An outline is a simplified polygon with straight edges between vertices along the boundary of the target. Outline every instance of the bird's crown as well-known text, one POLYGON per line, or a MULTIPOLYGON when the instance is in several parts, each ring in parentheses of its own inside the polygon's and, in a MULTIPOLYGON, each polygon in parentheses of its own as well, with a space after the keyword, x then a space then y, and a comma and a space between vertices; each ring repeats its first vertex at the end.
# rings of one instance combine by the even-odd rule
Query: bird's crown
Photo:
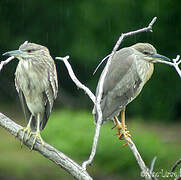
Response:
POLYGON ((138 51, 146 55, 150 55, 158 53, 157 52, 153 45, 152 45, 148 43, 138 43, 132 46, 130 47, 132 47, 138 51))
POLYGON ((47 51, 49 50, 45 47, 44 46, 33 43, 31 43, 27 41, 25 41, 21 46, 20 44, 19 50, 29 52, 27 53, 32 53, 39 50, 43 50, 47 51))

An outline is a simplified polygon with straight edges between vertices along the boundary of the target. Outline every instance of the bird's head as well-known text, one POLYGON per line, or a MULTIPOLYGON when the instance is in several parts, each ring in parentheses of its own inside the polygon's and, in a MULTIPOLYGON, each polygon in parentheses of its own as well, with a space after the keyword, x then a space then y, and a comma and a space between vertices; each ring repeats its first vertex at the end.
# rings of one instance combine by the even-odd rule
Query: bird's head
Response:
POLYGON ((15 50, 4 53, 3 55, 12 56, 13 56, 19 59, 19 60, 23 59, 24 60, 34 59, 37 60, 38 58, 38 56, 45 56, 49 55, 49 51, 46 47, 33 43, 29 43, 28 41, 24 41, 26 42, 21 45, 20 46, 18 50, 15 50))
POLYGON ((158 54, 156 50, 151 44, 147 43, 138 43, 132 46, 131 47, 133 48, 143 55, 144 60, 146 60, 150 62, 156 63, 158 59, 159 60, 163 60, 170 61, 170 59, 165 56, 158 54))

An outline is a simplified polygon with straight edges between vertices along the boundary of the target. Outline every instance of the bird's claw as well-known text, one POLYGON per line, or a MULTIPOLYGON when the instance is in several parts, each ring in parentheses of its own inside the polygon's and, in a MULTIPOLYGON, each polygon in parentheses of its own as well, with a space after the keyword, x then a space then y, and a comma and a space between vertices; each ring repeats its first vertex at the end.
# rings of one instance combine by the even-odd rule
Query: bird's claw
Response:
POLYGON ((123 138, 127 138, 126 139, 131 137, 131 136, 129 132, 129 130, 128 132, 126 129, 120 133, 119 131, 118 136, 121 141, 123 138))
POLYGON ((26 141, 30 140, 29 139, 28 136, 29 138, 31 133, 31 129, 28 125, 27 127, 20 128, 17 133, 16 137, 18 137, 21 130, 22 132, 23 130, 22 140, 20 140, 21 142, 21 149, 22 147, 25 136, 26 132, 27 134, 27 140, 26 141))
POLYGON ((40 134, 41 133, 37 131, 35 132, 31 132, 30 138, 33 134, 34 135, 33 144, 32 142, 31 151, 33 150, 33 149, 37 139, 39 139, 42 145, 43 145, 44 147, 45 143, 42 138, 40 134))
POLYGON ((16 137, 18 137, 20 132, 20 131, 24 131, 23 132, 21 143, 21 148, 25 139, 25 135, 27 132, 26 141, 24 142, 27 142, 31 137, 32 136, 34 135, 34 137, 32 145, 30 149, 32 151, 36 142, 36 141, 38 138, 43 146, 44 146, 45 143, 44 142, 42 138, 41 137, 40 132, 36 131, 38 132, 32 132, 30 127, 28 126, 24 128, 20 128, 17 133, 16 137))
MULTIPOLYGON (((119 140, 123 140, 123 139, 127 142, 131 144, 133 143, 128 139, 131 137, 130 133, 127 129, 127 127, 125 124, 124 128, 121 123, 119 123, 117 124, 116 125, 118 131, 116 135, 118 136, 119 140)), ((128 144, 126 143, 127 144, 123 144, 123 148, 124 147, 128 144)))
POLYGON ((129 132, 125 126, 124 130, 123 128, 120 130, 118 130, 118 135, 117 133, 119 140, 120 140, 124 139, 127 143, 125 144, 123 144, 123 146, 124 148, 127 144, 128 143, 133 144, 132 143, 129 138, 131 137, 130 133, 129 132))
POLYGON ((127 127, 124 122, 120 123, 119 120, 115 117, 114 116, 114 121, 115 127, 116 127, 118 131, 116 135, 118 136, 119 140, 123 140, 123 138, 126 142, 126 144, 123 144, 123 148, 124 147, 128 145, 128 143, 133 144, 130 139, 131 135, 127 129, 127 127))

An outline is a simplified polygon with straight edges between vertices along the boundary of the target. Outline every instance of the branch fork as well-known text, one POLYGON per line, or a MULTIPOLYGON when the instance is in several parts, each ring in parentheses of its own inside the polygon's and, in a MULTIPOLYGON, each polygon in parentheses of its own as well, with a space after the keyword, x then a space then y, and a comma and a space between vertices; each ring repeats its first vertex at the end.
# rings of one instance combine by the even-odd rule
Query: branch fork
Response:
MULTIPOLYGON (((87 165, 91 164, 95 156, 102 123, 102 113, 100 104, 102 97, 104 80, 108 71, 111 62, 116 52, 123 40, 125 38, 129 36, 144 32, 148 32, 148 31, 152 32, 152 27, 158 18, 154 17, 147 27, 138 30, 125 33, 121 34, 112 51, 110 55, 108 55, 109 58, 106 65, 105 70, 101 77, 100 84, 100 88, 97 97, 92 93, 90 89, 81 83, 75 75, 69 62, 68 63, 69 56, 63 57, 56 57, 56 59, 63 61, 73 82, 75 83, 77 87, 83 89, 92 101, 96 107, 98 114, 98 120, 96 126, 93 142, 92 149, 88 160, 83 162, 82 166, 79 165, 65 155, 64 154, 48 144, 45 144, 45 148, 36 140, 35 146, 35 150, 40 152, 44 156, 63 168, 73 176, 77 179, 82 180, 92 180, 92 177, 87 173, 86 169, 87 165)), ((148 169, 144 162, 135 145, 133 141, 129 137, 129 142, 127 142, 128 145, 135 157, 142 172, 145 176, 144 179, 149 180, 154 179, 151 176, 151 172, 153 171, 153 167, 155 162, 155 159, 151 166, 151 170, 148 169)), ((12 135, 16 136, 17 132, 22 127, 18 125, 10 119, 1 113, 0 114, 0 126, 8 130, 12 135)), ((181 61, 179 54, 175 59, 171 60, 174 62, 158 61, 158 62, 167 64, 174 67, 181 78, 181 70, 179 69, 179 65, 181 61)), ((9 63, 15 57, 11 57, 4 61, 0 62, 0 71, 2 70, 3 66, 9 63)), ((29 148, 31 144, 31 138, 29 142, 24 142, 29 148)), ((17 139, 22 139, 22 133, 20 133, 17 139)))

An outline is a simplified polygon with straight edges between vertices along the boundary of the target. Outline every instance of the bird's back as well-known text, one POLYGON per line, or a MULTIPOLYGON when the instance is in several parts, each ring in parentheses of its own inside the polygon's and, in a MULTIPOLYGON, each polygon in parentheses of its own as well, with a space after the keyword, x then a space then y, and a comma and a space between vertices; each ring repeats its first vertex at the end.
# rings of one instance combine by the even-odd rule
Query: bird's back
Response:
MULTIPOLYGON (((131 48, 132 47, 128 47, 120 50, 115 54, 110 65, 106 76, 105 79, 103 87, 103 93, 101 102, 101 106, 103 115, 103 122, 111 119, 115 116, 118 116, 121 110, 129 103, 135 98, 137 97, 145 83, 144 83, 142 78, 138 72, 136 62, 138 57, 139 56, 135 55, 135 49, 131 48)), ((97 117, 98 117, 95 107, 94 108, 93 113, 95 116, 95 121, 97 121, 97 117)), ((97 91, 96 89, 96 94, 98 94, 99 90, 99 83, 98 81, 97 91)), ((137 53, 139 54, 139 52, 136 52, 137 53)))

